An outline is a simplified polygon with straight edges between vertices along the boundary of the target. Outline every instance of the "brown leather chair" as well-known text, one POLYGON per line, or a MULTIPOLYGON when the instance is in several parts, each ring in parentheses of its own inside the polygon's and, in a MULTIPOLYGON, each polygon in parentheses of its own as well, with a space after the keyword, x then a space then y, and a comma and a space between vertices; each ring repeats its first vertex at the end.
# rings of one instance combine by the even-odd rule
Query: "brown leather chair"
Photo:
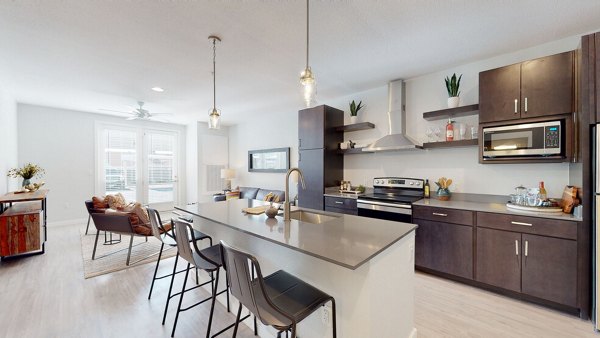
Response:
POLYGON ((282 270, 278 271, 263 278, 259 263, 254 256, 232 247, 221 240, 222 254, 227 275, 227 282, 232 295, 240 301, 233 337, 236 337, 243 305, 252 313, 261 320, 264 325, 272 326, 279 331, 278 337, 284 332, 291 331, 291 338, 297 338, 296 325, 330 300, 332 304, 333 330, 332 335, 336 338, 336 314, 334 298, 292 275, 282 270), (252 277, 256 271, 256 278, 252 277))
MULTIPOLYGON (((110 232, 116 234, 130 236, 126 265, 129 265, 134 236, 145 237, 147 242, 147 236, 139 234, 135 232, 130 220, 130 218, 128 214, 113 212, 115 213, 99 213, 91 212, 90 216, 97 230, 92 257, 94 261, 96 252, 100 231, 110 232)), ((108 254, 102 257, 110 255, 108 254)), ((114 252, 110 254, 117 253, 114 252)))

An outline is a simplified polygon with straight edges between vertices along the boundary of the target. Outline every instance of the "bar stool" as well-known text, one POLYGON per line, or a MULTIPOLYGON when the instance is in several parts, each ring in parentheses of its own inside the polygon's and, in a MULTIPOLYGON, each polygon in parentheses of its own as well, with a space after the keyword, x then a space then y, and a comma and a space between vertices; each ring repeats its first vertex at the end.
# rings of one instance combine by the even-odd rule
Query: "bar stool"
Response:
MULTIPOLYGON (((207 301, 212 299, 211 307, 207 332, 207 338, 210 337, 210 333, 216 297, 223 293, 227 293, 227 308, 229 313, 229 295, 228 288, 219 292, 217 290, 218 285, 220 268, 223 266, 222 261, 220 245, 215 245, 205 249, 200 250, 197 246, 194 233, 188 223, 187 223, 178 220, 174 222, 175 226, 175 237, 179 256, 188 262, 184 281, 181 292, 179 293, 180 297, 171 337, 173 337, 176 329, 179 313, 190 309, 207 301), (205 285, 209 283, 212 283, 212 292, 211 296, 185 308, 181 309, 184 293, 205 285), (192 267, 206 271, 211 275, 211 280, 186 290, 186 286, 190 268, 192 267), (190 245, 190 241, 193 245, 193 251, 190 245), (216 277, 212 274, 216 271, 216 277)), ((233 323, 230 327, 234 327, 233 323)))
POLYGON ((292 275, 282 270, 263 278, 259 263, 254 256, 227 245, 224 241, 220 241, 227 275, 227 282, 233 296, 240 301, 233 337, 236 337, 241 315, 242 305, 248 308, 250 312, 260 319, 263 324, 271 326, 279 330, 278 337, 284 332, 291 331, 291 338, 297 338, 296 325, 330 300, 332 307, 333 337, 337 338, 336 327, 336 311, 334 298, 292 275), (251 278, 251 270, 256 272, 256 278, 251 278))
MULTIPOLYGON (((159 252, 153 277, 148 297, 148 299, 151 299, 154 283, 157 280, 169 277, 185 271, 186 270, 176 271, 179 254, 176 254, 173 273, 157 277, 157 274, 165 245, 172 247, 176 247, 175 234, 172 221, 163 223, 157 210, 151 208, 147 208, 153 235, 155 237, 161 242, 161 247, 159 252), (164 224, 171 222, 171 229, 169 230, 165 229, 164 224)), ((211 247, 212 245, 212 238, 209 236, 201 232, 194 229, 194 238, 197 240, 201 240, 208 239, 211 247)), ((171 286, 169 290, 169 296, 172 290, 173 278, 171 280, 171 286)), ((167 304, 170 297, 167 300, 167 304)), ((165 315, 167 310, 165 309, 165 315)))

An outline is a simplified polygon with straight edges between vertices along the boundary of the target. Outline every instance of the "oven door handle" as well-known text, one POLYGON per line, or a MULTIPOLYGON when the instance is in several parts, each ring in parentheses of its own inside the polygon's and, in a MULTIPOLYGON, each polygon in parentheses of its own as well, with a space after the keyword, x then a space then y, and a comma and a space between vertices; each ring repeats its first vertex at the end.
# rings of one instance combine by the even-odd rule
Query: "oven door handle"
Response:
MULTIPOLYGON (((401 204, 389 203, 374 201, 357 199, 357 204, 375 205, 382 206, 386 206, 390 207, 408 209, 412 209, 412 206, 409 204, 401 204)), ((362 206, 358 205, 357 205, 359 209, 362 206)))

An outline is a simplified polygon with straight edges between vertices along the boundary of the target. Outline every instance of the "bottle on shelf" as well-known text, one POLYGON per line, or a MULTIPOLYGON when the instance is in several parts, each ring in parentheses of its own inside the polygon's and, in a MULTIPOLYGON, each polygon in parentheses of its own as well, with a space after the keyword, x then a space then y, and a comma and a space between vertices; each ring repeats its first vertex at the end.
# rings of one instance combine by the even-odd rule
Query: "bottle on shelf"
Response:
POLYGON ((544 201, 548 199, 547 194, 547 192, 544 186, 544 182, 542 181, 540 181, 539 186, 539 190, 540 200, 544 201))
POLYGON ((425 180, 424 191, 424 197, 426 198, 430 198, 430 187, 428 179, 425 180))
POLYGON ((454 139, 454 129, 453 122, 450 118, 446 126, 446 141, 453 141, 454 139))

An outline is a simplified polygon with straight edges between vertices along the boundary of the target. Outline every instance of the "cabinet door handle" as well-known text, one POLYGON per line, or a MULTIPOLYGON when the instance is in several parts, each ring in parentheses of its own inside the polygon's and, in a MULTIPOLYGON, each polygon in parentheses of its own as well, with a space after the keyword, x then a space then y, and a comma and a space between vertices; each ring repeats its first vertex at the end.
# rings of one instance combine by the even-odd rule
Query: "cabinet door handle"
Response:
POLYGON ((442 213, 438 213, 434 212, 432 214, 436 216, 448 217, 447 216, 447 214, 442 213))
POLYGON ((343 202, 341 201, 335 201, 335 204, 343 204, 343 202))
POLYGON ((303 139, 299 139, 299 148, 301 148, 301 140, 303 139))
POLYGON ((517 114, 518 112, 518 99, 515 99, 514 102, 514 113, 517 114))
POLYGON ((528 110, 528 99, 526 96, 525 98, 524 105, 525 103, 524 110, 526 114, 528 110))
POLYGON ((511 221, 511 224, 516 225, 528 226, 530 227, 533 225, 530 223, 521 222, 511 221))
POLYGON ((515 248, 516 256, 520 255, 519 254, 519 245, 518 240, 515 240, 515 248))
POLYGON ((525 243, 525 247, 524 252, 525 257, 529 256, 528 255, 528 242, 526 239, 525 243))

